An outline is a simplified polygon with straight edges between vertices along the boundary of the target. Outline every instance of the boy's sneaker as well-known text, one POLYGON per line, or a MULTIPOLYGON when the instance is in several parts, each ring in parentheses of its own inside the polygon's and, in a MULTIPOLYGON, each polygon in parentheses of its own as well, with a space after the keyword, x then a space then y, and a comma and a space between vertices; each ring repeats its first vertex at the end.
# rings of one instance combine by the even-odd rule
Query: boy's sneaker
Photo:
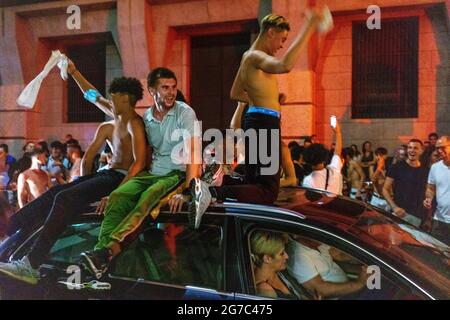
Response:
POLYGON ((201 178, 204 182, 210 186, 221 186, 222 184, 224 174, 224 170, 222 165, 218 163, 214 162, 209 165, 208 164, 201 178))
POLYGON ((92 274, 99 280, 109 267, 110 261, 112 258, 112 254, 111 250, 107 248, 97 250, 82 252, 80 257, 80 261, 83 266, 87 270, 92 274))
POLYGON ((192 198, 189 208, 189 213, 188 217, 190 226, 198 229, 200 225, 202 216, 207 209, 211 203, 212 197, 207 184, 199 178, 193 178, 190 183, 190 187, 192 198))
POLYGON ((27 256, 25 256, 20 260, 13 261, 9 263, 0 263, 0 273, 2 273, 13 278, 23 281, 30 284, 37 284, 39 277, 39 272, 31 266, 27 256))

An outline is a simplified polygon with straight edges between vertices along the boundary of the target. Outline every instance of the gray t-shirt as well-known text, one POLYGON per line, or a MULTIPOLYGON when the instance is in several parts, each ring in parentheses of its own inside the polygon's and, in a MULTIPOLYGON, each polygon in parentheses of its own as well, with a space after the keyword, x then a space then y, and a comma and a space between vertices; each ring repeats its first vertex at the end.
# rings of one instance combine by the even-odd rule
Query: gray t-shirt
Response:
POLYGON ((148 142, 153 149, 151 169, 150 172, 155 175, 165 175, 174 170, 186 171, 186 165, 189 161, 189 155, 186 151, 190 144, 190 138, 195 136, 200 138, 201 134, 201 130, 195 130, 195 126, 197 122, 195 111, 185 103, 177 100, 174 105, 164 117, 162 121, 159 121, 153 117, 153 111, 154 107, 147 109, 143 116, 148 142))

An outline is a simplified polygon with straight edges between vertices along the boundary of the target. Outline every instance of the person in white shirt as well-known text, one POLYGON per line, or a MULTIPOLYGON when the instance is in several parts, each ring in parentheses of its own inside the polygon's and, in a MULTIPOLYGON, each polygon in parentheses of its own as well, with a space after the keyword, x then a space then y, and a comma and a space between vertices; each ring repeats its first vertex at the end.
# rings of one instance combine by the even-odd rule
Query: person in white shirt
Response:
MULTIPOLYGON (((427 187, 425 195, 424 206, 431 211, 433 198, 436 194, 437 205, 432 226, 431 234, 448 245, 450 245, 450 136, 443 136, 436 142, 436 148, 442 160, 432 165, 429 174, 427 187)), ((432 215, 427 220, 428 228, 430 227, 432 215)))
POLYGON ((363 289, 366 285, 368 277, 366 266, 362 266, 358 277, 355 281, 349 280, 345 272, 335 261, 354 263, 358 263, 355 259, 336 249, 320 242, 296 235, 295 239, 290 238, 287 248, 288 254, 291 258, 287 262, 287 269, 296 279, 299 283, 312 293, 324 298, 336 298, 355 293, 363 289))
POLYGON ((72 164, 72 165, 69 172, 68 182, 71 182, 75 180, 81 176, 81 167, 82 157, 83 153, 81 147, 77 144, 67 145, 67 154, 69 159, 72 164))
POLYGON ((342 149, 342 137, 340 125, 336 120, 336 128, 332 127, 336 135, 336 144, 333 157, 332 156, 331 163, 327 166, 325 165, 328 154, 328 150, 321 144, 314 144, 305 150, 304 160, 312 166, 313 172, 304 178, 303 182, 303 186, 306 187, 328 191, 334 194, 342 195, 342 189, 343 179, 341 171, 343 164, 340 156, 342 149))

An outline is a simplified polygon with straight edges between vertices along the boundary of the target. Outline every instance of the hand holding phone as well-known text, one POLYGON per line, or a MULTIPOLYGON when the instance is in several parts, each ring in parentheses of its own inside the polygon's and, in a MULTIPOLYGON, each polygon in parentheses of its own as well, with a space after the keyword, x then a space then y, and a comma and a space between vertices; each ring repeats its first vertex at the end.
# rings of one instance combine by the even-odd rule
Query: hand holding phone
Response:
POLYGON ((330 118, 330 126, 334 129, 336 129, 337 121, 335 114, 334 116, 333 114, 330 118))

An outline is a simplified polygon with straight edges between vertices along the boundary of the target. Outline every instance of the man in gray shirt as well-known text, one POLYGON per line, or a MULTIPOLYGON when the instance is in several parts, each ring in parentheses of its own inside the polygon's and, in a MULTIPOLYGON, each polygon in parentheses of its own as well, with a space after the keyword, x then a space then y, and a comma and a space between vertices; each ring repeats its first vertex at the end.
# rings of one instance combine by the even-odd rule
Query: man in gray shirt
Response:
MULTIPOLYGON (((147 110, 143 117, 148 142, 152 150, 151 169, 141 173, 118 188, 110 194, 106 207, 98 242, 94 251, 82 253, 82 262, 88 270, 98 277, 107 270, 110 261, 121 252, 124 240, 128 239, 138 232, 140 226, 144 220, 164 196, 178 188, 181 184, 186 183, 183 187, 187 188, 186 181, 199 177, 201 161, 191 159, 200 144, 201 131, 195 130, 196 116, 194 110, 184 102, 176 101, 177 89, 177 80, 175 75, 171 70, 164 68, 157 68, 148 75, 148 89, 154 101, 154 105, 147 110)), ((172 212, 179 211, 186 200, 181 194, 176 194, 169 202, 172 212)))

